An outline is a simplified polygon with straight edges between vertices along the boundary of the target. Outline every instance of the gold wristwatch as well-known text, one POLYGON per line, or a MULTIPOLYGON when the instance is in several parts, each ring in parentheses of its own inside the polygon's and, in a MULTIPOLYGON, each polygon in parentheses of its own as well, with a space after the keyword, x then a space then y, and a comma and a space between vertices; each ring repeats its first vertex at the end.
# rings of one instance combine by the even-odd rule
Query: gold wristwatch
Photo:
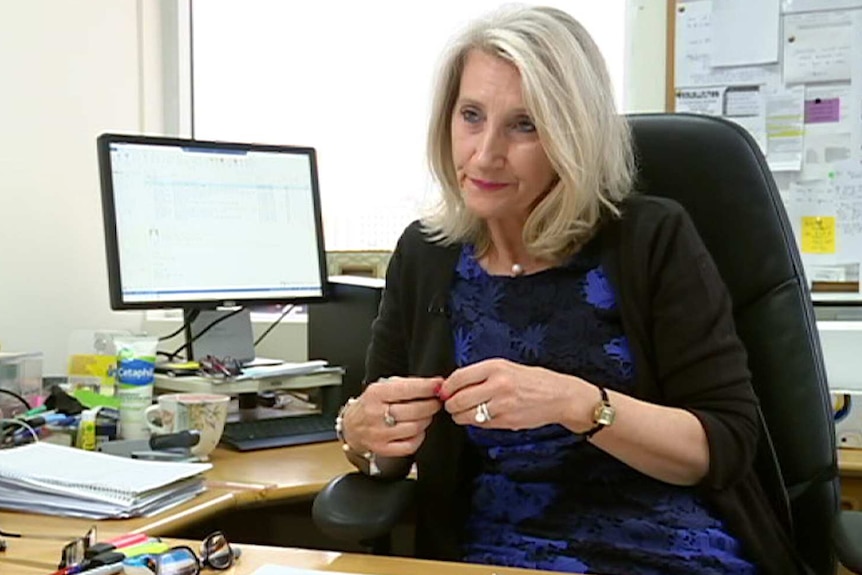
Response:
POLYGON ((584 438, 590 438, 599 431, 613 424, 616 414, 615 408, 610 404, 607 392, 602 386, 597 385, 601 395, 601 399, 596 405, 593 412, 593 419, 594 427, 584 433, 584 438))

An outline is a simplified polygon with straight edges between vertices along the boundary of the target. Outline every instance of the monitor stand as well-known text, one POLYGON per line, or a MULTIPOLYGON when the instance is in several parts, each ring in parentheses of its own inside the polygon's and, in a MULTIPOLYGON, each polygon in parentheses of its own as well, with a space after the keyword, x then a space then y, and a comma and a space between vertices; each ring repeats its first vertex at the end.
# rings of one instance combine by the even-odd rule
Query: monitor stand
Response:
POLYGON ((186 341, 191 343, 188 346, 188 359, 200 359, 209 355, 221 360, 230 359, 237 360, 244 365, 255 360, 254 339, 250 314, 250 310, 244 309, 227 319, 221 319, 233 314, 235 310, 224 309, 212 310, 200 310, 199 314, 189 323, 189 318, 193 316, 193 310, 187 309, 183 311, 186 324, 186 341), (204 333, 200 335, 205 329, 216 321, 219 321, 204 333))

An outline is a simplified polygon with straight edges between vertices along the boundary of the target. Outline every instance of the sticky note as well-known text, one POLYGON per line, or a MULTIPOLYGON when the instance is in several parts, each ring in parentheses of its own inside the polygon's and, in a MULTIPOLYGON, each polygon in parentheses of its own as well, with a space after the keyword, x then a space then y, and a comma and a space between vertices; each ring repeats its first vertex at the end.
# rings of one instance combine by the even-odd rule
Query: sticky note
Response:
POLYGON ((807 124, 822 123, 832 123, 840 121, 840 98, 834 98, 822 99, 818 98, 811 100, 806 100, 804 104, 804 121, 807 124))
POLYGON ((832 254, 836 253, 836 218, 833 216, 806 216, 802 218, 802 252, 809 254, 832 254))

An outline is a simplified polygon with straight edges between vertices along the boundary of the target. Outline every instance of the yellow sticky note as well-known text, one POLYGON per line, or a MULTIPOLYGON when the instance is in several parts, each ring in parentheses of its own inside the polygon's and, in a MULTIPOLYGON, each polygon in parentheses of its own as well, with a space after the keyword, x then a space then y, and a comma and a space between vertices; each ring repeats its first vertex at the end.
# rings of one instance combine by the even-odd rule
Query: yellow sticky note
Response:
POLYGON ((802 218, 802 252, 809 254, 832 254, 836 253, 836 218, 833 216, 806 216, 802 218))

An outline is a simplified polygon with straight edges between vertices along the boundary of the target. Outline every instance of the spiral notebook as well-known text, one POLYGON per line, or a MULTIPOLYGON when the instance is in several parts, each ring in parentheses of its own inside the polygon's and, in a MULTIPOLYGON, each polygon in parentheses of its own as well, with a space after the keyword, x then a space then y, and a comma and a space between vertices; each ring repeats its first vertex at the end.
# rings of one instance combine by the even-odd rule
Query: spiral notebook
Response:
POLYGON ((93 518, 124 517, 152 514, 187 500, 204 489, 202 473, 211 468, 210 464, 143 461, 41 442, 0 451, 0 508, 93 518))

